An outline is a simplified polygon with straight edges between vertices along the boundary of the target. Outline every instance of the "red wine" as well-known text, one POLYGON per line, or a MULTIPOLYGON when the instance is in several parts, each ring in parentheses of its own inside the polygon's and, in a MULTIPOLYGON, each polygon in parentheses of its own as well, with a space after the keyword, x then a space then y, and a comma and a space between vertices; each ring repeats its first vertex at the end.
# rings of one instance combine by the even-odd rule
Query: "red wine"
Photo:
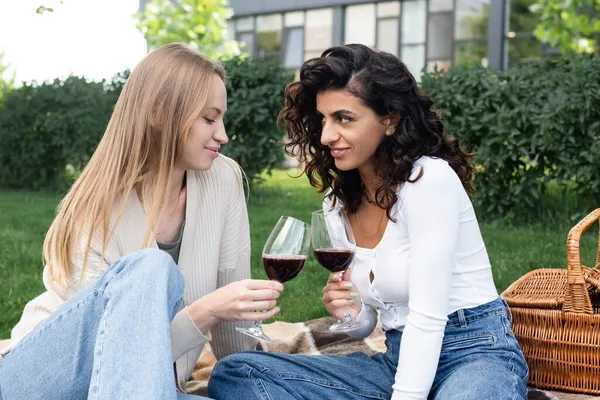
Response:
POLYGON ((269 279, 278 281, 283 283, 296 277, 300 273, 304 266, 307 257, 299 255, 263 255, 262 261, 266 273, 269 279))
POLYGON ((339 272, 345 270, 349 266, 352 261, 354 257, 354 251, 347 249, 335 249, 327 248, 323 249, 317 249, 312 251, 319 264, 327 269, 332 272, 339 272))

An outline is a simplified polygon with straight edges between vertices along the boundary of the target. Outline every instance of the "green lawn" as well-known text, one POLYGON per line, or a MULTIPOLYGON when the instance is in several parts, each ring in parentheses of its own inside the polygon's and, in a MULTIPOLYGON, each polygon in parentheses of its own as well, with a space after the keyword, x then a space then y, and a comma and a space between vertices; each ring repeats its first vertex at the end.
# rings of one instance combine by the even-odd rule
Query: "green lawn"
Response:
MULTIPOLYGON (((45 233, 51 221, 59 196, 54 194, 1 190, 0 195, 0 338, 8 337, 12 326, 18 321, 25 303, 43 291, 41 279, 42 264, 41 247, 45 233)), ((492 263, 495 280, 499 291, 503 290, 513 281, 528 271, 538 268, 557 268, 565 266, 565 241, 569 226, 519 227, 482 223, 482 231, 492 263)), ((320 207, 320 195, 315 194, 305 178, 291 179, 286 172, 278 171, 258 189, 253 189, 250 194, 249 211, 252 235, 252 277, 265 278, 261 263, 261 252, 265 239, 281 214, 290 215, 308 222, 312 211, 320 207)), ((310 258, 302 273, 295 280, 288 282, 280 301, 282 311, 276 318, 293 322, 306 320, 326 315, 319 298, 328 273, 310 258)), ((593 263, 596 247, 596 229, 591 229, 584 237, 582 259, 588 266, 593 263)))

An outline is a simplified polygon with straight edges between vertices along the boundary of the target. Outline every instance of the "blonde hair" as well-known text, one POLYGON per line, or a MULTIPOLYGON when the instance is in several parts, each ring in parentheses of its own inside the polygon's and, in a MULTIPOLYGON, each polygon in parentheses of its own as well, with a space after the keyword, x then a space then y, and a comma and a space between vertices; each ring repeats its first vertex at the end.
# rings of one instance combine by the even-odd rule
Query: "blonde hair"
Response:
POLYGON ((224 80, 225 72, 221 66, 185 44, 175 43, 160 47, 144 57, 131 73, 120 95, 101 141, 89 162, 58 207, 56 216, 46 236, 43 247, 43 256, 53 278, 62 285, 67 285, 72 276, 72 268, 78 248, 85 238, 82 272, 83 276, 93 235, 101 233, 103 250, 104 251, 122 213, 127 199, 134 192, 143 193, 148 224, 141 247, 148 247, 167 199, 166 193, 172 170, 181 157, 183 144, 193 123, 199 116, 210 94, 211 82, 215 74, 224 80), (111 217, 116 210, 116 217, 112 222, 111 217), (123 200, 117 211, 118 200, 123 200))

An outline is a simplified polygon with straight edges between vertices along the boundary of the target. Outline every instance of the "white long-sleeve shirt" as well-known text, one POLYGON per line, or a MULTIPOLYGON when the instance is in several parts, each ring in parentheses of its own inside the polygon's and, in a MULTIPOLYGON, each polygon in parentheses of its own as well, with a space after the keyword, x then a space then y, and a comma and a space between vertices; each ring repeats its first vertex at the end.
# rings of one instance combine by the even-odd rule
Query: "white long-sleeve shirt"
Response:
MULTIPOLYGON (((448 315, 459 309, 475 307, 496 299, 498 295, 493 280, 490 263, 471 202, 458 177, 445 160, 428 157, 422 157, 415 162, 411 178, 415 178, 423 168, 423 176, 415 183, 406 182, 398 191, 398 201, 392 213, 395 222, 389 220, 381 241, 374 249, 358 248, 352 264, 352 279, 362 299, 363 307, 357 319, 369 321, 368 326, 351 335, 355 337, 366 337, 373 331, 377 321, 376 309, 380 310, 383 329, 387 331, 395 329, 403 332, 393 390, 392 400, 409 399, 426 399, 435 377, 448 315), (374 276, 373 282, 369 281, 371 270, 374 276)), ((330 202, 325 199, 324 210, 331 209, 330 202)))

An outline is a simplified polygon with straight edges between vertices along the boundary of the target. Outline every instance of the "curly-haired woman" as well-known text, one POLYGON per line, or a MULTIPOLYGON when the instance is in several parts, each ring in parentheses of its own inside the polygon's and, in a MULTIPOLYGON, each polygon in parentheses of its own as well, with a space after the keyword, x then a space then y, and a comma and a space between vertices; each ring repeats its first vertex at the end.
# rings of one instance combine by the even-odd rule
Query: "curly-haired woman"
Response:
POLYGON ((432 100, 420 91, 414 78, 396 56, 359 45, 347 45, 328 49, 321 56, 305 62, 300 71, 300 79, 286 88, 286 106, 281 115, 289 135, 288 151, 299 156, 311 184, 327 194, 323 204, 324 211, 340 206, 347 213, 358 248, 351 268, 340 281, 333 273, 323 291, 323 304, 330 314, 340 319, 350 307, 353 317, 365 322, 366 327, 349 333, 354 337, 366 337, 374 330, 379 314, 386 337, 387 352, 368 356, 359 352, 343 356, 312 356, 249 352, 228 356, 217 364, 209 385, 209 394, 216 399, 426 399, 526 399, 527 365, 511 329, 510 315, 496 291, 487 254, 470 198, 472 192, 470 155, 460 149, 457 140, 447 136, 439 116, 432 109, 432 100))

